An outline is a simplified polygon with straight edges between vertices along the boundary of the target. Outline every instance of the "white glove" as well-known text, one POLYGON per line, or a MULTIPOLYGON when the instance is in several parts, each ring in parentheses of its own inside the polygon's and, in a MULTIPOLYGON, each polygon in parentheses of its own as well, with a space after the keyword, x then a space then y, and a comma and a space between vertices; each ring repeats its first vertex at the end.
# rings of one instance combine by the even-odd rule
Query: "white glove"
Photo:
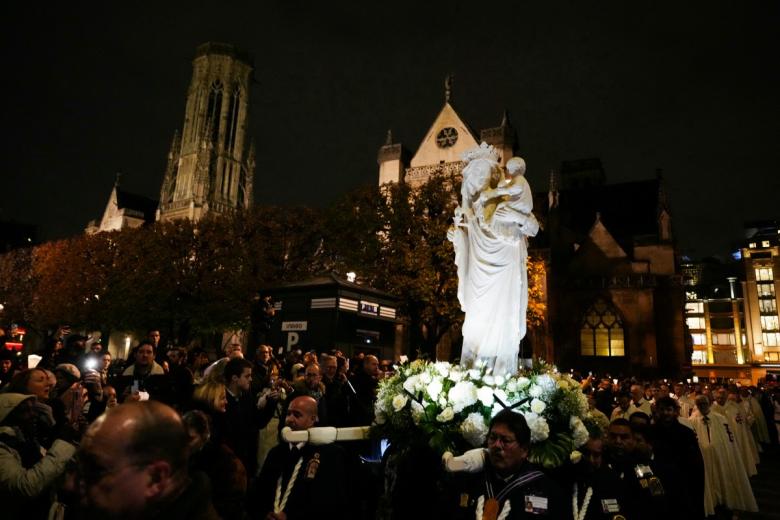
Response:
POLYGON ((337 429, 334 427, 314 427, 308 429, 309 438, 309 442, 314 445, 330 444, 336 441, 337 437, 337 429))
POLYGON ((293 431, 289 426, 285 426, 281 432, 282 437, 285 442, 294 443, 305 442, 309 441, 309 431, 293 431))
POLYGON ((452 472, 460 472, 475 473, 480 471, 484 468, 485 454, 485 448, 476 448, 465 452, 465 453, 456 457, 450 452, 445 452, 442 457, 442 461, 447 471, 452 472))
POLYGON ((337 441, 348 441, 363 440, 368 438, 370 427, 366 426, 362 426, 360 427, 346 427, 338 428, 337 433, 337 441))

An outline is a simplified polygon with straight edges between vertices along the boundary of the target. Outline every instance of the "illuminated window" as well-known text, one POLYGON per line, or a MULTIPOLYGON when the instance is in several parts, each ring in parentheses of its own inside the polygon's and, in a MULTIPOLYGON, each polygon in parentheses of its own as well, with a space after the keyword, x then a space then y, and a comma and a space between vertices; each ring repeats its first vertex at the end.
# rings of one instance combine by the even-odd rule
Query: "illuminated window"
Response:
POLYGON ((691 360, 693 364, 707 364, 707 355, 706 351, 700 350, 698 351, 693 351, 692 354, 691 360))
POLYGON ((756 247, 756 243, 755 242, 751 242, 750 244, 749 242, 749 248, 754 248, 756 247))
POLYGON ((691 314, 701 314, 704 312, 703 307, 703 302, 687 302, 685 308, 686 313, 691 314))
POLYGON ((780 346, 780 332, 762 332, 764 347, 771 347, 780 346))
POLYGON ((769 331, 780 330, 780 321, 778 316, 765 316, 760 316, 762 330, 769 331))
POLYGON ((702 317, 687 317, 686 322, 689 328, 693 330, 698 330, 705 329, 705 319, 702 317))
POLYGON ((770 267, 760 267, 755 269, 756 275, 756 281, 773 281, 773 269, 770 267))
POLYGON ((780 353, 776 352, 766 352, 764 356, 764 360, 767 362, 776 362, 780 361, 780 353))
POLYGON ((692 335, 691 333, 692 340, 694 345, 699 345, 703 346, 707 344, 706 339, 706 334, 702 333, 693 333, 692 335))
POLYGON ((712 341, 713 345, 735 345, 735 334, 731 333, 712 333, 712 341))
POLYGON ((599 299, 589 308, 585 314, 580 333, 581 345, 581 356, 624 356, 625 352, 623 324, 615 309, 603 299, 599 299))
POLYGON ((761 314, 776 314, 777 312, 776 299, 759 299, 759 306, 761 314))
POLYGON ((696 300, 698 297, 696 292, 694 291, 686 291, 686 299, 689 300, 696 300))
POLYGON ((770 242, 768 241, 762 241, 762 247, 770 247, 770 242))

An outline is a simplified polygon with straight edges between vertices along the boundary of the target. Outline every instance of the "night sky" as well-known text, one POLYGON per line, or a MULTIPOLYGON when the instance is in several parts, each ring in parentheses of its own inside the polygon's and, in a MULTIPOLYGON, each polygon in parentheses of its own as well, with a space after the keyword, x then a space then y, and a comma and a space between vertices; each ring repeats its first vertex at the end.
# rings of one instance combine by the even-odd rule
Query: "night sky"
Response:
POLYGON ((86 8, 69 2, 43 8, 30 1, 4 7, 2 41, 4 94, 0 218, 35 223, 43 240, 78 234, 90 220, 101 217, 117 171, 125 189, 157 199, 173 131, 181 128, 195 47, 206 41, 230 42, 255 54, 255 85, 250 95, 252 134, 259 151, 254 194, 258 204, 326 206, 347 190, 377 181, 376 153, 388 129, 413 152, 443 104, 443 80, 447 73, 455 73, 454 106, 474 130, 497 125, 505 108, 518 131, 521 155, 527 159, 529 180, 536 191, 546 187, 550 169, 558 169, 562 160, 600 156, 609 182, 649 179, 661 167, 669 187, 674 228, 682 251, 695 256, 726 254, 747 220, 780 217, 780 173, 778 166, 780 130, 780 3, 755 1, 711 2, 379 2, 283 2, 248 2, 239 7, 194 2, 174 7, 163 1, 139 8, 135 2, 106 2, 86 8))

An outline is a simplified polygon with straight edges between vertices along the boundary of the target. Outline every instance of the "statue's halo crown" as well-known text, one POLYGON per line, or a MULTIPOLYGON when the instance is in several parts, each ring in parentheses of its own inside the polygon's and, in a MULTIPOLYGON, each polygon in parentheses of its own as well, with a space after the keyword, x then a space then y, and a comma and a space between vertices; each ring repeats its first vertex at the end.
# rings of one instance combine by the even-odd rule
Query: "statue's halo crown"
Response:
POLYGON ((470 162, 477 159, 486 159, 494 162, 498 162, 499 154, 497 150, 492 146, 483 141, 479 147, 473 148, 464 152, 460 157, 466 162, 470 162))

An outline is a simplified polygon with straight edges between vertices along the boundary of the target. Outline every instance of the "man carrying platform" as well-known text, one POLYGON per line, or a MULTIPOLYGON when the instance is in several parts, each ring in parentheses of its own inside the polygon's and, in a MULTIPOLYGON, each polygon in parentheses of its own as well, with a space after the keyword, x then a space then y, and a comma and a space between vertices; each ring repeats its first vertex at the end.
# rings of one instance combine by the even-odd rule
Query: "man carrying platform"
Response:
POLYGON ((476 473, 461 473, 455 475, 454 487, 457 491, 443 507, 449 511, 441 517, 470 519, 479 518, 486 519, 565 518, 567 509, 562 506, 567 503, 558 487, 536 467, 528 461, 530 442, 530 430, 523 415, 505 409, 492 419, 487 437, 487 455, 483 469, 476 473))

